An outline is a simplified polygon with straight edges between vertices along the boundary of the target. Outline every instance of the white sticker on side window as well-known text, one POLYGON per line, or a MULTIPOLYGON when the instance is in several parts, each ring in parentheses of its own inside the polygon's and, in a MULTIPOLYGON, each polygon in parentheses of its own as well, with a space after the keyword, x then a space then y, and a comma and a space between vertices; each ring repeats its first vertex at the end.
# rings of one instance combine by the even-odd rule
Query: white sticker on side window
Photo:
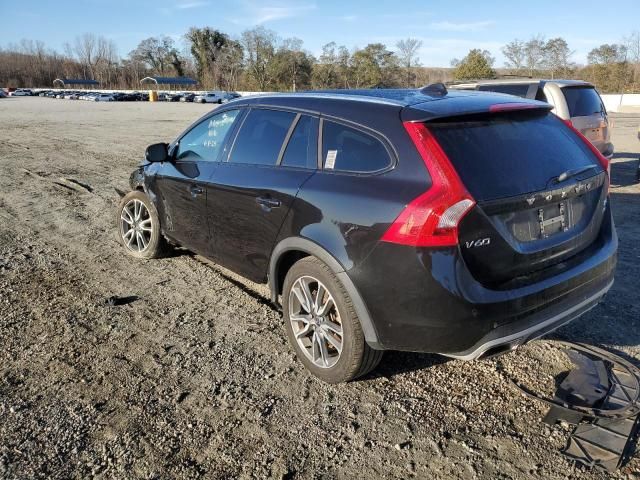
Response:
POLYGON ((328 150, 325 161, 324 168, 327 169, 334 169, 336 159, 338 151, 336 150, 328 150))

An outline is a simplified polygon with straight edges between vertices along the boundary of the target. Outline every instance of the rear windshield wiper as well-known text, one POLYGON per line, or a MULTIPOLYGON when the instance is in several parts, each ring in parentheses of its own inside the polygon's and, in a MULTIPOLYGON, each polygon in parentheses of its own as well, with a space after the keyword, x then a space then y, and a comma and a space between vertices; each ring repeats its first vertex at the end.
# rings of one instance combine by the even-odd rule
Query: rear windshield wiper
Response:
POLYGON ((587 166, 574 169, 568 170, 562 173, 555 179, 557 183, 562 182, 570 178, 575 176, 593 169, 600 168, 596 165, 587 166))

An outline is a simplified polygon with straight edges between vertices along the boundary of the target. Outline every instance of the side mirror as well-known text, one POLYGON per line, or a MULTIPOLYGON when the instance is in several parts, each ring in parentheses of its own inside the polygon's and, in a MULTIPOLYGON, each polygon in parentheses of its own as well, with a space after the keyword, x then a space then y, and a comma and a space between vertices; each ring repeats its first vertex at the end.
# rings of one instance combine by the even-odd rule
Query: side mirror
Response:
POLYGON ((168 143, 157 143, 148 146, 145 153, 145 160, 151 163, 162 162, 166 162, 169 158, 168 151, 168 143))

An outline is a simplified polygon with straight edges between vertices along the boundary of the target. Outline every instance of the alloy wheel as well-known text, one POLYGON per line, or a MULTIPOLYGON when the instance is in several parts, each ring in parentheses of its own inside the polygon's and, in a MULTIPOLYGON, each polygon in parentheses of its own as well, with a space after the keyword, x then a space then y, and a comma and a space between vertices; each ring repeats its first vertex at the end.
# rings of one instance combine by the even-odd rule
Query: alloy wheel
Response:
POLYGON ((296 342, 306 357, 315 365, 322 368, 331 368, 336 364, 340 357, 343 347, 343 333, 342 322, 334 299, 329 291, 322 282, 311 276, 301 276, 294 282, 289 293, 289 317, 296 342))
POLYGON ((124 206, 121 212, 121 235, 124 243, 127 248, 135 252, 141 252, 145 250, 150 243, 153 232, 153 223, 149 211, 143 202, 137 199, 133 199, 124 206))

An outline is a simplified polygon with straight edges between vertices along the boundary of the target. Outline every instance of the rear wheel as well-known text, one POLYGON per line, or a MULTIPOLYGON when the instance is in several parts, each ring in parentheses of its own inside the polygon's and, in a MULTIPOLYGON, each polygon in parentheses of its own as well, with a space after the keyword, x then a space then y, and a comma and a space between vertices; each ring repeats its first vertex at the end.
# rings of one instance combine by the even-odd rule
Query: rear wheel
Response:
POLYGON ((366 374, 377 366, 383 355, 382 351, 373 350, 366 344, 360 323, 350 298, 342 284, 328 267, 315 257, 306 257, 294 264, 287 274, 283 285, 283 307, 285 327, 290 342, 300 360, 313 375, 329 383, 345 382, 366 374))
POLYGON ((151 259, 161 256, 166 249, 166 243, 160 232, 160 223, 155 207, 146 194, 140 191, 132 191, 123 197, 119 205, 117 219, 119 238, 127 253, 137 258, 151 259))

